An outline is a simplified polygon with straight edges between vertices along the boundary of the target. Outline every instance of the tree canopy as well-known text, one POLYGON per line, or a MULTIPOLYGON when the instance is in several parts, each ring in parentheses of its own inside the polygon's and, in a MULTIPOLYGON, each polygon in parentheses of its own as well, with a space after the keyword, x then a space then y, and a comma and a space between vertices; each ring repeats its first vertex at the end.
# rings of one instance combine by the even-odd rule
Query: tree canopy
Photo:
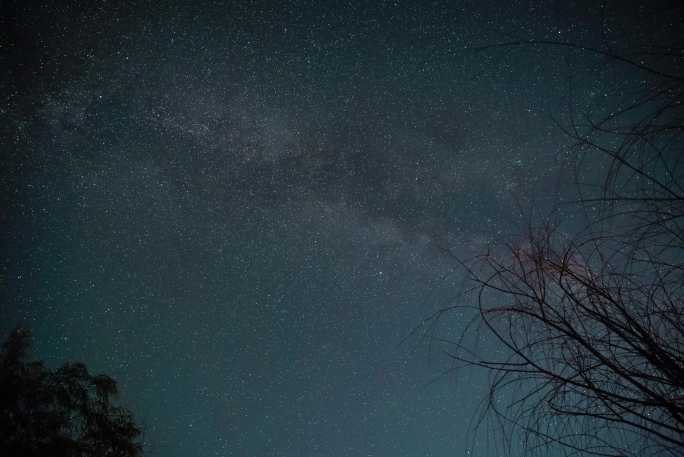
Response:
POLYGON ((83 363, 67 363, 55 370, 50 370, 41 362, 28 360, 30 345, 30 333, 22 328, 12 332, 0 351, 0 437, 2 441, 3 455, 22 457, 44 456, 65 457, 136 457, 142 455, 142 446, 138 440, 141 432, 129 411, 112 403, 117 393, 117 384, 111 377, 104 375, 91 375, 83 363))

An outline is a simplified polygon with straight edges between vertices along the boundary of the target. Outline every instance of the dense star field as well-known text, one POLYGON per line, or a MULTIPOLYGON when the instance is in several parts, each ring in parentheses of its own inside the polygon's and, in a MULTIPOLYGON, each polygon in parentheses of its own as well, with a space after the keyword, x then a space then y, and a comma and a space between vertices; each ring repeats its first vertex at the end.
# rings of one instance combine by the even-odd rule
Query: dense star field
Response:
MULTIPOLYGON (((574 50, 535 46, 476 48, 516 40, 550 40, 597 45, 609 24, 612 41, 635 39, 660 29, 639 9, 613 6, 607 16, 599 2, 489 1, 379 2, 65 2, 2 1, 0 111, 3 257, 0 326, 2 337, 19 324, 32 329, 36 356, 55 366, 67 360, 84 361, 93 371, 109 373, 120 383, 122 403, 131 409, 143 428, 146 456, 405 456, 490 455, 484 436, 472 433, 486 377, 477 371, 450 373, 444 350, 408 336, 424 317, 460 299, 465 277, 452 256, 470 257, 526 227, 528 220, 560 207, 554 218, 572 225, 572 214, 562 212, 562 203, 575 195, 570 141, 558 126, 570 111, 604 110, 616 77, 597 57, 574 50)), ((457 334, 465 319, 456 313, 443 320, 438 333, 457 334)))

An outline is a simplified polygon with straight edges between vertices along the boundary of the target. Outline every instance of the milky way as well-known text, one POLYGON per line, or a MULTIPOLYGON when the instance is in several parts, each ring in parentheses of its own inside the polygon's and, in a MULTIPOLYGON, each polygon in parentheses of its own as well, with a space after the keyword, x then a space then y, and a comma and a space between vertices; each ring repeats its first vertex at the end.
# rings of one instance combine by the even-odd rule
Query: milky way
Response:
MULTIPOLYGON (((491 2, 235 2, 97 2, 3 2, 2 157, 3 235, 5 245, 1 331, 22 324, 34 330, 36 356, 55 364, 76 359, 119 380, 123 403, 132 409, 144 428, 148 456, 406 456, 487 455, 482 439, 469 433, 486 380, 481 373, 444 374, 449 359, 411 339, 399 344, 424 317, 461 299, 463 276, 451 255, 471 256, 523 228, 531 212, 545 213, 572 194, 566 138, 553 120, 565 117, 569 105, 589 108, 604 91, 595 78, 595 61, 565 50, 528 47, 476 51, 475 47, 519 39, 560 39, 593 44, 602 38, 597 2, 491 2), (569 74, 575 76, 573 97, 569 97, 569 74)), ((463 316, 454 315, 443 321, 443 331, 457 334, 463 316)), ((620 12, 615 24, 632 24, 633 18, 620 12)))

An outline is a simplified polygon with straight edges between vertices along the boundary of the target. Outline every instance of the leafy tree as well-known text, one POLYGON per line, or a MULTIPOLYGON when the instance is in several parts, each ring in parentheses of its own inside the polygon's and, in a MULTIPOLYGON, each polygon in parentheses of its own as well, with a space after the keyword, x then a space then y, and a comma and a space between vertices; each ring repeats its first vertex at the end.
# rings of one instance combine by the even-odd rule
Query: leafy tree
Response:
POLYGON ((27 360, 30 344, 30 333, 25 329, 16 329, 4 344, 0 353, 0 440, 2 444, 2 456, 15 457, 51 456, 58 457, 134 457, 142 455, 142 447, 137 440, 141 433, 130 412, 111 403, 117 393, 116 381, 105 375, 91 375, 82 363, 68 363, 55 370, 48 369, 40 362, 27 360))

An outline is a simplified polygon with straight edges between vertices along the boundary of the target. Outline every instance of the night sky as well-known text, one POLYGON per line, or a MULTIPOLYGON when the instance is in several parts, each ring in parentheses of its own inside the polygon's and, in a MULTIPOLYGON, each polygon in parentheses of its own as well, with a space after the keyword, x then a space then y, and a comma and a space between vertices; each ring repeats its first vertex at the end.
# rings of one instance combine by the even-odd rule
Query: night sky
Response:
MULTIPOLYGON (((165 456, 414 456, 495 455, 483 436, 471 432, 486 383, 485 373, 449 371, 449 360, 438 346, 427 345, 416 336, 401 342, 423 318, 458 301, 467 283, 453 256, 468 258, 524 229, 529 220, 544 216, 574 195, 573 158, 568 139, 558 126, 571 111, 602 112, 621 71, 601 65, 601 58, 572 50, 539 46, 473 49, 512 40, 557 40, 600 46, 603 40, 624 43, 665 28, 625 2, 519 1, 376 2, 136 2, 2 1, 0 113, 3 257, 0 328, 3 337, 18 324, 33 330, 35 355, 54 367, 68 360, 83 361, 93 371, 111 374, 120 384, 122 401, 143 425, 146 456, 165 456)), ((466 317, 452 312, 434 332, 456 336, 466 317)), ((553 213, 562 224, 572 224, 572 213, 553 213)), ((484 350, 498 350, 483 339, 484 350)))

